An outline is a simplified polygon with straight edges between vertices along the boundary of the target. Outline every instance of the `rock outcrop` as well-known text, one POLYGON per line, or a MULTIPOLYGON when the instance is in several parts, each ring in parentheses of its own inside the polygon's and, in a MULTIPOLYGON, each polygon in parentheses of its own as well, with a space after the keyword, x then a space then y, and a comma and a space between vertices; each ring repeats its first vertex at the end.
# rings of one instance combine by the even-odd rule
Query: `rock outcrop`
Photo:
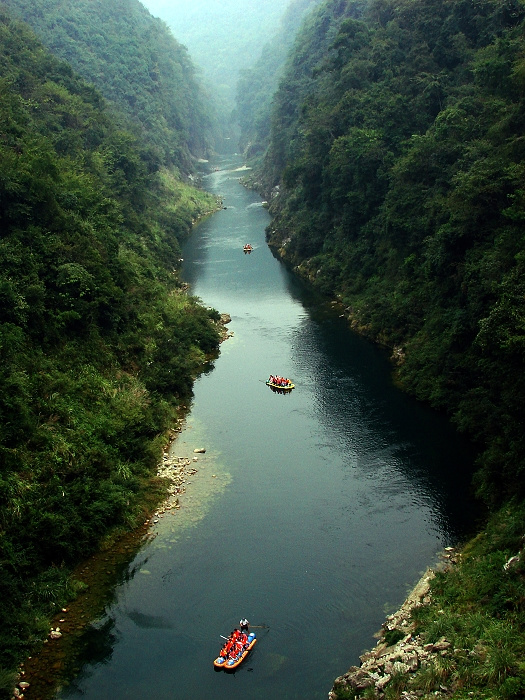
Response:
MULTIPOLYGON (((430 662, 437 656, 442 657, 453 651, 450 642, 444 637, 432 644, 425 644, 415 632, 415 625, 410 616, 414 608, 431 603, 430 583, 436 574, 430 567, 423 575, 397 612, 388 617, 377 635, 379 637, 376 647, 360 656, 361 666, 353 666, 345 673, 336 679, 333 687, 328 695, 329 700, 338 700, 342 697, 348 697, 348 690, 358 693, 374 688, 374 696, 369 690, 366 697, 385 698, 385 690, 395 675, 413 673, 430 662)), ((447 548, 443 554, 444 563, 441 568, 449 567, 455 560, 452 548, 447 548)), ((405 690, 399 697, 405 700, 416 700, 420 695, 405 690)))

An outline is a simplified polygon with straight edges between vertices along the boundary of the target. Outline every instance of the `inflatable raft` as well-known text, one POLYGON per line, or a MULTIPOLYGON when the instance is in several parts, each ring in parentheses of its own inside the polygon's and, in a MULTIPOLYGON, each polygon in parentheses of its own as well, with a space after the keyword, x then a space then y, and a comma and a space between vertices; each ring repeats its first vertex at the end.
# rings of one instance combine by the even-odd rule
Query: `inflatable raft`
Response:
POLYGON ((277 383, 273 381, 269 380, 265 382, 269 386, 274 390, 281 392, 282 391, 286 392, 291 390, 296 387, 289 379, 287 383, 277 383))
POLYGON ((252 631, 247 637, 247 642, 239 649, 235 648, 226 655, 225 650, 227 643, 223 646, 218 657, 214 660, 213 664, 216 669, 232 670, 238 667, 248 655, 257 641, 256 636, 252 631))

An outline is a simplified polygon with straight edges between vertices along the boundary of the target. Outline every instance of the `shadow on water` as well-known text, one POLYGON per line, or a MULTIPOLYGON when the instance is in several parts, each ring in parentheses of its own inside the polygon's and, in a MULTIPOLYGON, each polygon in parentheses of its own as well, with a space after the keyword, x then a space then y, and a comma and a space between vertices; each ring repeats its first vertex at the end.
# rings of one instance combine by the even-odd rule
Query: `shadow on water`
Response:
MULTIPOLYGON (((373 479, 381 463, 386 461, 412 485, 416 485, 422 501, 430 502, 436 511, 440 530, 446 534, 446 544, 452 544, 476 531, 476 522, 481 506, 474 496, 472 488, 475 453, 472 443, 460 436, 445 415, 417 401, 394 385, 389 350, 380 347, 350 330, 341 308, 296 276, 287 271, 285 278, 287 291, 307 312, 308 320, 295 328, 290 339, 294 354, 295 370, 302 386, 310 387, 317 415, 326 432, 342 440, 341 451, 354 456, 352 467, 373 479), (359 446, 352 442, 355 431, 347 429, 351 422, 360 424, 359 435, 370 434, 370 426, 381 424, 382 442, 361 440, 359 446)), ((287 267, 271 252, 282 267, 287 267)))

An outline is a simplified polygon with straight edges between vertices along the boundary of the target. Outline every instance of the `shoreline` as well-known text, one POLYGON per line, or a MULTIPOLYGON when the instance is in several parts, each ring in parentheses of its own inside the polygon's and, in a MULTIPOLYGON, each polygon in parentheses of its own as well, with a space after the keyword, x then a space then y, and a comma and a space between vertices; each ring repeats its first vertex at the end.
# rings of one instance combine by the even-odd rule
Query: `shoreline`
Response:
MULTIPOLYGON (((195 446, 192 458, 171 455, 173 446, 184 429, 191 408, 185 405, 180 407, 175 426, 166 430, 166 442, 155 472, 151 477, 150 488, 143 503, 144 518, 134 529, 119 533, 111 539, 101 543, 99 550, 71 570, 70 578, 78 587, 78 594, 48 620, 49 626, 40 643, 36 642, 35 652, 18 666, 12 700, 53 700, 63 685, 74 679, 79 669, 74 651, 75 641, 79 639, 89 625, 99 618, 110 601, 114 590, 132 559, 139 554, 144 545, 156 537, 154 527, 162 516, 179 511, 179 496, 185 493, 189 478, 197 473, 198 455, 206 452, 205 448, 195 446)), ((226 326, 231 320, 230 314, 222 314, 217 324, 220 330, 220 344, 234 335, 226 326)))
MULTIPOLYGON (((374 697, 379 699, 385 698, 385 689, 395 674, 408 674, 416 671, 433 658, 445 656, 451 644, 444 637, 434 644, 424 644, 415 632, 415 624, 411 620, 411 614, 414 609, 431 603, 431 582, 437 571, 445 571, 456 565, 461 555, 453 548, 447 546, 440 555, 441 561, 432 567, 428 567, 407 596, 397 611, 387 617, 381 628, 374 636, 379 638, 374 648, 365 652, 359 656, 360 666, 352 666, 344 673, 335 679, 332 689, 328 692, 328 700, 339 700, 349 697, 349 693, 361 693, 368 689, 373 689, 374 697)), ((412 696, 402 695, 408 699, 412 696)))
MULTIPOLYGON (((52 700, 62 687, 74 679, 80 669, 75 651, 75 644, 84 633, 87 627, 102 616, 131 561, 140 554, 141 549, 156 536, 153 528, 160 518, 179 509, 178 497, 186 491, 187 479, 198 472, 194 464, 198 457, 170 457, 170 450, 184 428, 185 416, 177 419, 177 426, 169 430, 169 438, 156 472, 152 477, 151 504, 144 503, 145 515, 143 522, 133 529, 118 535, 108 543, 102 543, 100 549, 72 570, 70 577, 79 588, 78 595, 57 611, 49 621, 50 625, 40 647, 19 666, 12 700, 52 700)), ((194 452, 203 452, 201 447, 194 452)))

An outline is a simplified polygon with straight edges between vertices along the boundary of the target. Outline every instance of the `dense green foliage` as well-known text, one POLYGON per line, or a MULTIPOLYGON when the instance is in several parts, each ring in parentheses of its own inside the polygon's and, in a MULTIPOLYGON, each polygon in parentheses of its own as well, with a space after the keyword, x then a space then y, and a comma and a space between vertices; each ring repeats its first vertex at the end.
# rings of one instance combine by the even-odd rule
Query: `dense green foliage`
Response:
POLYGON ((397 350, 399 380, 419 398, 449 412, 481 448, 479 490, 489 502, 514 494, 525 495, 525 437, 523 432, 525 397, 524 197, 525 55, 524 25, 525 5, 522 0, 328 0, 313 12, 300 31, 274 100, 271 139, 260 180, 271 202, 272 223, 268 239, 295 268, 329 294, 338 294, 355 326, 397 350))
POLYGON ((436 662, 422 669, 411 682, 413 686, 425 690, 429 697, 443 686, 448 688, 447 697, 466 698, 522 698, 525 693, 525 570, 523 555, 523 523, 525 519, 523 504, 511 503, 493 517, 484 529, 463 551, 460 564, 446 573, 438 573, 432 584, 432 605, 415 609, 413 616, 417 624, 416 633, 420 634, 426 643, 436 643, 443 635, 453 646, 455 658, 447 663, 436 662), (511 557, 516 559, 506 566, 511 557))
POLYGON ((155 158, 161 158, 166 165, 174 165, 187 174, 193 171, 192 155, 203 156, 207 154, 211 138, 211 123, 203 96, 195 74, 195 69, 184 46, 177 42, 167 27, 161 20, 153 18, 138 0, 5 0, 1 0, 13 13, 31 25, 44 44, 57 56, 67 61, 73 69, 90 82, 134 124, 141 139, 148 142, 155 158))
MULTIPOLYGON (((165 431, 176 410, 178 397, 189 397, 194 377, 218 346, 217 313, 203 308, 180 288, 176 274, 180 253, 177 237, 186 235, 194 218, 214 207, 213 197, 184 185, 151 159, 151 150, 109 120, 102 96, 49 53, 25 26, 0 11, 0 582, 0 665, 11 669, 30 641, 48 632, 42 618, 68 591, 67 568, 94 550, 108 530, 134 522, 140 492, 154 473, 165 431)), ((0 669, 0 685, 8 683, 0 669)))
POLYGON ((266 43, 258 59, 254 65, 241 71, 237 87, 236 107, 235 115, 240 127, 240 146, 249 160, 255 159, 265 152, 269 142, 272 100, 284 67, 288 53, 301 23, 308 12, 322 0, 292 0, 282 18, 278 29, 270 41, 266 43))

